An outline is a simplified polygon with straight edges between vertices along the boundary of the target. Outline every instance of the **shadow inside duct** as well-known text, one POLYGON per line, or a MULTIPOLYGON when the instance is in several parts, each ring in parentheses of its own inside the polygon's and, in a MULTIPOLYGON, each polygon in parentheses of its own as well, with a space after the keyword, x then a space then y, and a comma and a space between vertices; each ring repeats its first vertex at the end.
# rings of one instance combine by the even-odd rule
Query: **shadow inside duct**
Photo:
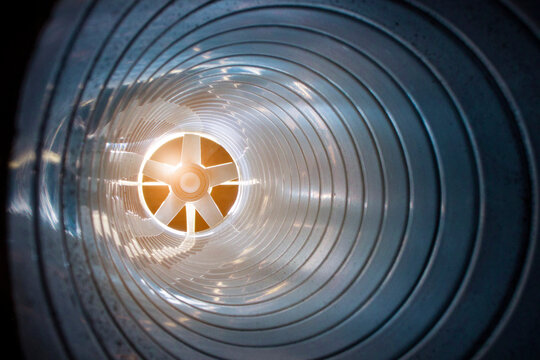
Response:
POLYGON ((56 1, 52 0, 44 0, 33 3, 30 7, 26 2, 13 2, 9 4, 9 11, 4 11, 1 28, 3 36, 2 45, 4 50, 1 57, 2 79, 1 93, 2 101, 2 130, 0 134, 0 205, 3 209, 0 216, 0 301, 2 324, 2 352, 12 359, 22 358, 22 352, 19 339, 12 295, 10 276, 16 279, 15 274, 10 274, 7 253, 6 216, 7 166, 11 147, 14 136, 13 131, 17 109, 20 103, 19 97, 22 90, 22 83, 41 30, 46 24, 56 1))

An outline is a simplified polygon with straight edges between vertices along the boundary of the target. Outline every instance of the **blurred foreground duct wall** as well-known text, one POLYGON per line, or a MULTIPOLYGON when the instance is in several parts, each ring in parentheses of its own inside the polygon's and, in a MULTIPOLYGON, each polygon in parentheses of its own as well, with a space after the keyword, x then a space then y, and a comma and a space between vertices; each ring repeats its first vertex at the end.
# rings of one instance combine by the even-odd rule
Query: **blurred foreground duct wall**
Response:
POLYGON ((7 200, 9 260, 21 347, 28 358, 72 359, 131 358, 316 359, 453 359, 472 358, 501 359, 538 357, 540 259, 538 255, 540 118, 539 33, 534 3, 502 1, 159 1, 65 1, 56 6, 35 50, 22 93, 9 169, 10 187, 7 200), (172 231, 159 225, 141 202, 140 171, 156 141, 185 132, 205 135, 224 147, 238 166, 238 196, 229 214, 215 227, 193 234, 172 231))

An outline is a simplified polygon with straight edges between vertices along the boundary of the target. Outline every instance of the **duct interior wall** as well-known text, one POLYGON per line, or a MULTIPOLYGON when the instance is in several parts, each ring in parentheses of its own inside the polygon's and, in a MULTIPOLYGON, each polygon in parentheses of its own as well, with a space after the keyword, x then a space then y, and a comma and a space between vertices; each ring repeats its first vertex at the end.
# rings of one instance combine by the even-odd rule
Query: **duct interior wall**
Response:
POLYGON ((105 1, 59 2, 35 51, 20 102, 15 143, 9 166, 11 184, 8 201, 10 263, 21 343, 28 358, 215 358, 236 359, 317 358, 362 359, 425 358, 436 359, 532 357, 538 346, 533 339, 540 297, 535 278, 539 274, 538 245, 539 64, 538 27, 524 5, 503 1, 215 1, 105 1), (155 145, 185 133, 202 135, 222 145, 238 167, 238 197, 221 223, 196 233, 179 232, 158 223, 143 203, 141 170, 155 145))

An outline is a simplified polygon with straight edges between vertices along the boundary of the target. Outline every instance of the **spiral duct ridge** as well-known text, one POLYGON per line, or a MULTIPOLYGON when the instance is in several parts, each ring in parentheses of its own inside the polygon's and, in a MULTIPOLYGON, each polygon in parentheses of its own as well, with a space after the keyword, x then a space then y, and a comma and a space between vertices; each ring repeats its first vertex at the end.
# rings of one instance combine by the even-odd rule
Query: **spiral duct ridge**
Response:
POLYGON ((515 5, 507 2, 273 1, 106 1, 60 2, 42 38, 28 76, 17 123, 18 133, 10 165, 11 185, 9 204, 11 264, 22 344, 54 358, 143 358, 304 359, 479 358, 497 355, 499 339, 514 328, 512 315, 531 283, 538 233, 538 158, 540 126, 538 120, 538 33, 532 21, 515 5), (179 203, 164 221, 148 209, 141 191, 148 166, 161 166, 149 158, 166 141, 188 137, 209 139, 223 147, 234 161, 220 182, 238 185, 238 193, 230 210, 211 217, 207 206, 194 207, 210 227, 201 231, 179 231, 166 226, 185 203, 179 203))

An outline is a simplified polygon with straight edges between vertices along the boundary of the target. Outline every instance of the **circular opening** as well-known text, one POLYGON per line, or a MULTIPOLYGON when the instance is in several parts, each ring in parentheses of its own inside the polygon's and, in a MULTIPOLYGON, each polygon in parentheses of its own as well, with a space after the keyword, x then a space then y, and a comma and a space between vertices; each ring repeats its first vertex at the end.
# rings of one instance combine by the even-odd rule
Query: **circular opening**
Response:
POLYGON ((153 216, 152 218, 168 228, 173 230, 190 233, 200 232, 216 226, 226 217, 236 200, 238 193, 238 175, 237 166, 228 152, 220 145, 213 140, 196 133, 184 133, 156 147, 154 151, 150 153, 142 167, 142 193, 144 203, 153 216))

